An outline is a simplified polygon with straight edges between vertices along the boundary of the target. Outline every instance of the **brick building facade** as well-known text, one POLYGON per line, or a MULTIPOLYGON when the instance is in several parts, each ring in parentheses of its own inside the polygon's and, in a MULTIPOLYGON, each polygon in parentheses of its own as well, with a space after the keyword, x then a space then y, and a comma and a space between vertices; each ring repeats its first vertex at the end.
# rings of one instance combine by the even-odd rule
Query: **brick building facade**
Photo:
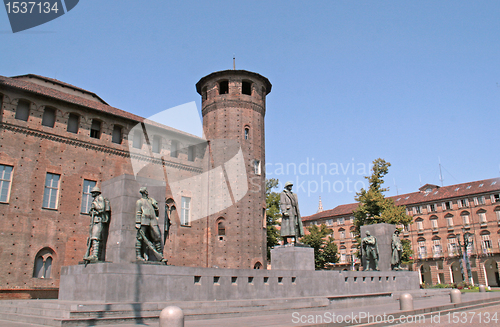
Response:
MULTIPOLYGON (((408 214, 413 217, 413 223, 408 226, 399 226, 403 229, 402 237, 411 241, 414 262, 409 268, 420 272, 421 283, 427 284, 468 282, 471 277, 475 284, 485 284, 489 286, 500 286, 498 267, 500 259, 500 178, 491 179, 441 187, 429 184, 423 186, 416 192, 391 197, 397 205, 405 206, 408 214), (471 276, 467 273, 466 261, 469 261, 471 276), (465 249, 463 240, 469 241, 469 246, 465 249), (462 277, 461 264, 464 273, 462 277)), ((356 243, 352 213, 357 207, 358 203, 352 203, 314 214, 303 218, 305 226, 325 224, 332 229, 340 254, 340 262, 335 269, 349 269, 354 265, 359 266, 353 254, 356 250, 356 243)))
MULTIPOLYGON (((115 177, 129 175, 166 180, 165 199, 160 199, 171 214, 171 227, 164 249, 165 256, 172 265, 203 267, 250 268, 265 268, 265 229, 263 213, 265 207, 264 168, 264 130, 265 96, 272 90, 268 79, 258 74, 240 70, 212 73, 198 81, 197 90, 202 96, 204 124, 206 140, 110 106, 96 94, 57 80, 35 75, 0 77, 0 228, 2 235, 0 239, 0 290, 29 297, 41 290, 57 290, 61 266, 76 264, 83 259, 90 220, 88 213, 91 188, 115 177), (197 176, 206 177, 207 192, 199 192, 199 183, 192 182, 197 176)), ((164 219, 161 211, 160 223, 164 219)))

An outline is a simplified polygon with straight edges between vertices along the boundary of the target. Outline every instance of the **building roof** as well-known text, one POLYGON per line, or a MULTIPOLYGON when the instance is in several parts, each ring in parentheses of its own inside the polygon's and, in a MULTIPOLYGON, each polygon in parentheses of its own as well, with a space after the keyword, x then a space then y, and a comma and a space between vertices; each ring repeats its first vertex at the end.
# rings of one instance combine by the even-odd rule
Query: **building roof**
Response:
POLYGON ((4 86, 22 90, 43 96, 73 104, 123 118, 139 123, 141 122, 167 130, 190 138, 194 138, 201 140, 199 137, 156 122, 144 118, 126 111, 110 106, 97 96, 101 100, 99 101, 91 100, 71 93, 67 93, 60 90, 49 87, 36 83, 30 82, 24 78, 29 77, 39 79, 56 83, 62 86, 69 87, 87 94, 96 95, 93 93, 85 90, 57 80, 33 74, 26 74, 28 75, 23 75, 11 77, 0 76, 0 87, 4 86))
POLYGON ((68 83, 63 82, 56 79, 45 77, 40 75, 32 74, 27 74, 23 75, 20 75, 11 77, 11 78, 16 79, 32 79, 30 78, 42 80, 48 82, 59 85, 60 86, 70 88, 87 94, 95 98, 104 104, 108 105, 108 103, 106 102, 100 97, 96 94, 87 90, 77 87, 68 83))
MULTIPOLYGON (((402 205, 406 206, 410 205, 414 205, 422 203, 429 203, 479 194, 497 191, 500 191, 500 178, 492 178, 494 179, 489 179, 453 185, 441 187, 431 184, 427 184, 420 188, 422 191, 394 196, 387 197, 393 199, 396 205, 402 205), (429 188, 430 185, 434 187, 431 192, 425 192, 425 190, 429 188)), ((359 203, 352 203, 350 204, 340 205, 332 209, 328 210, 308 216, 302 218, 303 221, 313 221, 324 218, 345 215, 351 215, 354 210, 358 207, 359 203)))

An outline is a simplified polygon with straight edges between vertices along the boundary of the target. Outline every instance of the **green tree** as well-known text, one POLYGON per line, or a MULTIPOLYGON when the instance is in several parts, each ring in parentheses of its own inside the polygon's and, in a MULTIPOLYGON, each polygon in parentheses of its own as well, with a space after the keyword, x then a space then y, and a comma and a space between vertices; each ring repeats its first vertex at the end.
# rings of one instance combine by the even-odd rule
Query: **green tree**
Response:
MULTIPOLYGON (((396 206, 394 200, 389 198, 385 198, 383 193, 389 190, 381 186, 384 182, 383 177, 386 175, 391 164, 380 158, 373 160, 372 175, 364 177, 369 180, 369 186, 368 190, 362 189, 356 195, 355 200, 359 202, 359 206, 353 213, 355 218, 354 223, 358 237, 358 244, 360 241, 360 226, 381 223, 385 223, 397 225, 408 225, 413 222, 412 217, 406 214, 406 210, 405 206, 396 206)), ((412 254, 407 250, 411 251, 411 247, 403 247, 403 258, 409 258, 412 254)))
POLYGON ((388 162, 380 158, 373 161, 372 175, 365 177, 369 182, 369 186, 368 190, 362 189, 356 195, 355 200, 359 202, 359 206, 353 213, 355 219, 354 224, 359 235, 360 226, 372 224, 385 223, 399 225, 408 225, 412 223, 412 217, 406 214, 405 206, 396 206, 393 199, 385 198, 383 192, 388 191, 388 188, 383 188, 382 185, 384 182, 383 178, 388 172, 388 168, 392 165, 388 162))
POLYGON ((407 239, 401 239, 402 247, 403 245, 403 250, 401 258, 401 262, 404 263, 412 263, 413 261, 412 259, 413 255, 413 251, 411 248, 411 241, 407 239))
POLYGON ((266 179, 266 218, 267 240, 267 257, 270 261, 270 250, 276 245, 278 245, 281 238, 277 227, 280 224, 278 219, 280 218, 280 194, 272 190, 277 188, 279 183, 278 179, 266 179))
POLYGON ((300 241, 304 244, 311 246, 314 249, 315 267, 316 270, 324 269, 327 263, 334 263, 338 262, 337 247, 332 236, 331 235, 334 230, 327 228, 325 224, 323 224, 319 227, 316 225, 312 225, 307 227, 309 234, 305 235, 300 241), (325 239, 328 235, 328 237, 325 241, 325 239))

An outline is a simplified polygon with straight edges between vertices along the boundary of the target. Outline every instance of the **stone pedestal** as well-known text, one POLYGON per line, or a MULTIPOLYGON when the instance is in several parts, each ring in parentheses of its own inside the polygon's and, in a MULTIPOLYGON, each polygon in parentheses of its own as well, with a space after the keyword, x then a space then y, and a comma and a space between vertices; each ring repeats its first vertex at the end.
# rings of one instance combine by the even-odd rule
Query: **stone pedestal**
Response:
POLYGON ((106 261, 115 263, 136 262, 135 244, 137 231, 135 227, 135 209, 136 201, 142 197, 138 190, 142 187, 147 187, 148 192, 150 197, 157 200, 160 210, 159 221, 160 229, 163 233, 164 222, 165 200, 166 187, 165 182, 141 177, 135 177, 131 175, 122 175, 106 181, 102 183, 102 195, 110 200, 111 204, 111 218, 109 226, 109 233, 106 248, 106 261))
POLYGON ((314 257, 314 249, 310 247, 306 247, 292 246, 286 245, 288 246, 282 246, 274 247, 271 251, 271 263, 272 269, 281 270, 315 270, 314 257))
MULTIPOLYGON (((372 236, 376 237, 378 246, 379 254, 379 260, 378 265, 380 271, 391 271, 391 263, 392 250, 391 246, 392 240, 392 236, 396 228, 395 225, 383 223, 379 224, 361 226, 360 233, 361 231, 361 238, 362 240, 365 236, 366 230, 370 232, 372 236)), ((362 264, 363 270, 366 266, 367 263, 364 253, 362 259, 362 264)))

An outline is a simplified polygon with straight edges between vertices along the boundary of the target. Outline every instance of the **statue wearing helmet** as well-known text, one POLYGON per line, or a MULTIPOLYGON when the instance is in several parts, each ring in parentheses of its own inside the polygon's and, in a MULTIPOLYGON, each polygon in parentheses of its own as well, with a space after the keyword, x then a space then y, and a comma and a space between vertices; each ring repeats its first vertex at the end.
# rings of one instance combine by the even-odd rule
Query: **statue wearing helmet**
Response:
POLYGON ((104 244, 103 236, 109 223, 111 210, 109 200, 103 197, 99 188, 96 185, 90 192, 93 197, 93 199, 89 213, 91 217, 89 236, 87 243, 87 250, 83 261, 92 262, 102 261, 102 248, 104 244), (92 248, 92 255, 90 255, 90 251, 92 248))

